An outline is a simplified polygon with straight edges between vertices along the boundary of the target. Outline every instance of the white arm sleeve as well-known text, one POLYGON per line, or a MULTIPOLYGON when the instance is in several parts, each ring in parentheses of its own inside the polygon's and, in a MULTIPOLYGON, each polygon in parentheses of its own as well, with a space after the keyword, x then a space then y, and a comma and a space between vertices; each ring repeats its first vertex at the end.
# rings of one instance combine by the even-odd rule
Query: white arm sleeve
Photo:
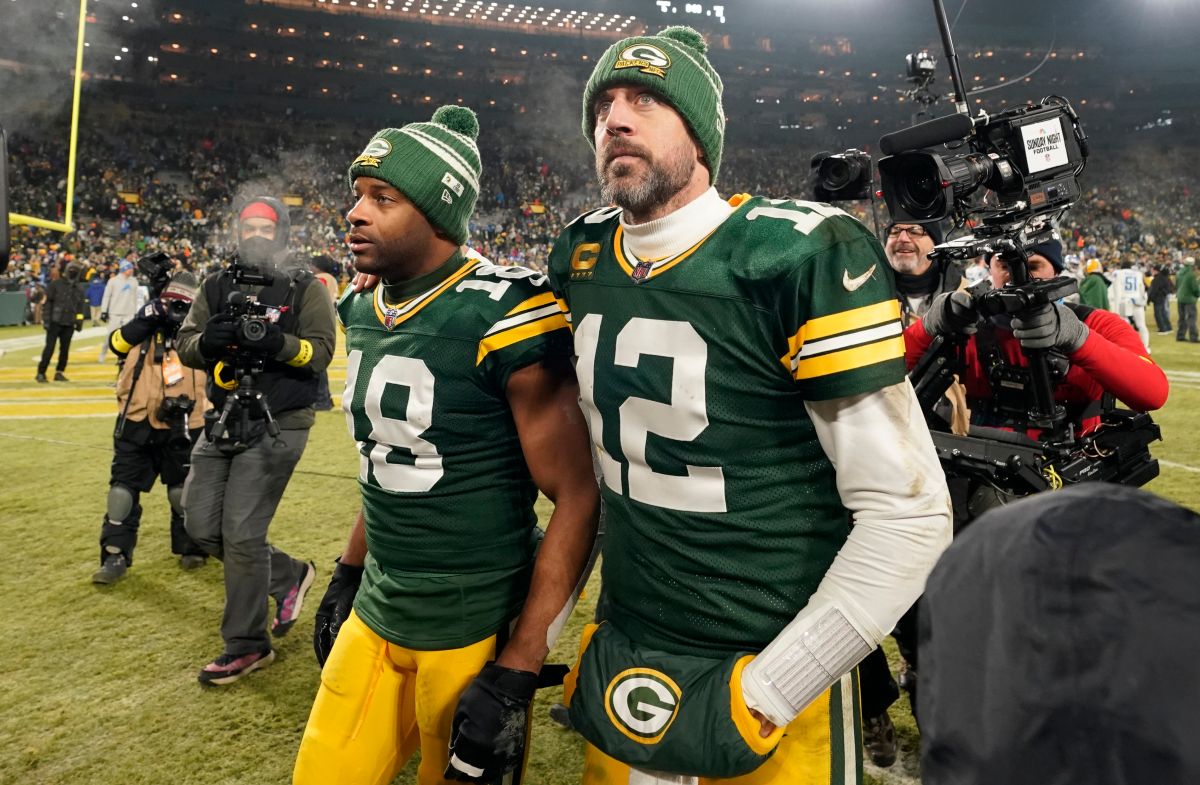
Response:
POLYGON ((807 605, 785 629, 745 668, 742 684, 747 705, 779 726, 787 725, 805 707, 865 657, 888 633, 924 590, 925 581, 939 555, 950 544, 952 529, 949 493, 933 444, 910 383, 906 381, 873 393, 805 404, 821 444, 835 469, 839 497, 855 519, 850 534, 807 605))

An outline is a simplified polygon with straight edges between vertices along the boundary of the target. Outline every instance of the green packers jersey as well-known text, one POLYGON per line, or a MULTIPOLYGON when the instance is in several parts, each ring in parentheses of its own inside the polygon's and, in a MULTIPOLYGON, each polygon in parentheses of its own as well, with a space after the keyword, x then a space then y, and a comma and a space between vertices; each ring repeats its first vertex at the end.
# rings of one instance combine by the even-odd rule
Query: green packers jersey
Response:
POLYGON ((608 619, 639 644, 677 652, 758 650, 772 639, 808 601, 848 534, 851 520, 838 495, 834 469, 820 444, 804 403, 871 392, 904 380, 903 339, 892 274, 878 242, 858 221, 829 205, 736 196, 734 212, 709 235, 681 254, 651 262, 637 260, 624 241, 617 207, 584 214, 565 229, 550 255, 550 279, 572 323, 581 394, 603 471, 602 488, 607 514, 603 569, 608 619))
POLYGON ((361 454, 360 484, 369 556, 354 608, 366 624, 385 639, 410 648, 442 649, 462 647, 491 635, 518 613, 527 592, 537 532, 533 506, 537 492, 526 466, 505 391, 512 372, 555 355, 569 354, 569 330, 543 275, 518 267, 498 267, 480 259, 457 256, 423 282, 431 285, 394 306, 387 301, 389 286, 357 295, 350 291, 337 304, 338 315, 347 335, 347 381, 343 401, 349 428, 361 454))

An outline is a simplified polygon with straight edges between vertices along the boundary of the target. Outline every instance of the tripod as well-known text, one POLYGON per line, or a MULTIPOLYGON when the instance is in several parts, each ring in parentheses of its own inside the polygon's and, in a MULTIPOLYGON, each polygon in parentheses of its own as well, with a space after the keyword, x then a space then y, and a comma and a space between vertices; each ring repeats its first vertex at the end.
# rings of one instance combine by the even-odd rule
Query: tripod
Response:
POLYGON ((251 431, 250 423, 252 411, 261 414, 267 434, 277 441, 280 430, 271 410, 265 393, 255 387, 257 378, 262 372, 263 359, 255 357, 250 358, 238 358, 235 363, 236 388, 226 399, 221 412, 210 433, 210 442, 205 448, 223 438, 227 434, 230 416, 236 414, 240 427, 232 445, 224 449, 236 453, 244 451, 251 445, 244 440, 251 431))

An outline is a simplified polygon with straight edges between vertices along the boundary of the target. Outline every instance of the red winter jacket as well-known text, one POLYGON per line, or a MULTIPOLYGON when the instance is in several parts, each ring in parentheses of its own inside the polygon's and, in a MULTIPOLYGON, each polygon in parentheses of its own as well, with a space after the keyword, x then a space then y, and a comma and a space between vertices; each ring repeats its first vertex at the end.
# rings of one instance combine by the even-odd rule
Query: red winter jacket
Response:
MULTIPOLYGON (((1130 409, 1141 412, 1158 410, 1168 397, 1168 382, 1163 371, 1148 357, 1138 335, 1128 323, 1112 312, 1069 305, 1089 328, 1089 334, 1082 347, 1069 356, 1070 367, 1065 378, 1055 389, 1055 400, 1062 403, 1086 404, 1099 399, 1108 391, 1130 409)), ((964 382, 969 402, 992 397, 985 366, 978 353, 976 337, 971 336, 966 346, 964 382)), ((920 320, 905 330, 906 362, 910 371, 933 341, 920 320)), ((1011 330, 993 327, 998 347, 1007 363, 1018 366, 1028 365, 1011 330)), ((1099 417, 1091 417, 1082 422, 1082 434, 1099 425, 1099 417)))

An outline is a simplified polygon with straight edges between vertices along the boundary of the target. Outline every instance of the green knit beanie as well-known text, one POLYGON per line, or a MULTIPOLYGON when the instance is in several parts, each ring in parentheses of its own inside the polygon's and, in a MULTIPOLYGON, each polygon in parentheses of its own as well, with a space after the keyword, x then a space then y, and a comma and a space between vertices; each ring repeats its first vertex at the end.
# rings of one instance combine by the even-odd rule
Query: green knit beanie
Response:
POLYGON ((634 84, 646 87, 665 98, 681 116, 700 145, 710 172, 710 185, 716 181, 723 149, 725 121, 722 103, 723 84, 705 54, 708 49, 701 34, 688 26, 668 27, 656 35, 626 38, 611 46, 600 59, 586 85, 583 97, 583 132, 590 145, 595 148, 594 134, 596 122, 592 104, 600 92, 615 85, 634 84))
POLYGON ((400 128, 385 128, 376 133, 363 151, 350 166, 348 176, 351 188, 356 177, 363 176, 381 179, 398 189, 421 210, 428 221, 461 246, 468 236, 467 226, 478 196, 481 167, 479 152, 475 142, 480 128, 475 113, 466 107, 448 105, 435 111, 430 122, 411 123, 400 128))

